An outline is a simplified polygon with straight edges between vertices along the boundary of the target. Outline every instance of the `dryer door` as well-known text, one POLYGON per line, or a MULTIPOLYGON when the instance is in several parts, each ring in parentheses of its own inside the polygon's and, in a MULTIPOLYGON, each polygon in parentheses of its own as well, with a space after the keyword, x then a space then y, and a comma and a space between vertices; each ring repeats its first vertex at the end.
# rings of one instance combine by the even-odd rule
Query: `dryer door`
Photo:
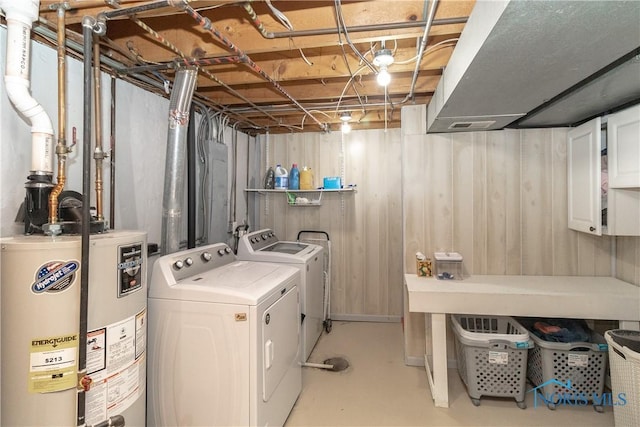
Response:
POLYGON ((268 401, 289 369, 298 369, 299 331, 298 287, 294 287, 264 311, 262 318, 263 356, 263 401, 268 401))

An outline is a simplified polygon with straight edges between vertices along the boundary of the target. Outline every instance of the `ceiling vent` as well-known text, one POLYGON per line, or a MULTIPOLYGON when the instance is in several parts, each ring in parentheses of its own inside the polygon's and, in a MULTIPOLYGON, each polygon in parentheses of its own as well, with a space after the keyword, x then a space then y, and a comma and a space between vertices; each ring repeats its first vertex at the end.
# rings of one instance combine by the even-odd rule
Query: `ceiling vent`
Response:
POLYGON ((471 130, 486 129, 496 123, 495 119, 488 121, 465 121, 453 122, 447 129, 454 130, 471 130))

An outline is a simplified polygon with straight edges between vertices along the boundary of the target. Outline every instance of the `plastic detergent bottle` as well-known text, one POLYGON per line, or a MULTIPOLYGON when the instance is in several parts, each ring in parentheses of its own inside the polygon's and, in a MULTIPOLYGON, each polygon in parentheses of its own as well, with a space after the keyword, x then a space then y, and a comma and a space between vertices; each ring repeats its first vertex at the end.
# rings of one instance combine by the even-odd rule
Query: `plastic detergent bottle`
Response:
POLYGON ((310 190, 314 189, 313 180, 313 174, 310 167, 304 166, 302 170, 300 172, 300 189, 303 190, 310 190))
POLYGON ((279 164, 276 166, 275 173, 275 183, 274 188, 277 189, 287 189, 288 187, 288 173, 286 169, 284 168, 279 164))
POLYGON ((290 170, 289 183, 288 188, 291 190, 299 190, 300 188, 300 175, 299 170, 296 163, 293 163, 292 167, 290 170))
POLYGON ((275 185, 275 173, 272 167, 269 167, 269 168, 265 176, 264 184, 264 188, 267 189, 274 189, 275 185))

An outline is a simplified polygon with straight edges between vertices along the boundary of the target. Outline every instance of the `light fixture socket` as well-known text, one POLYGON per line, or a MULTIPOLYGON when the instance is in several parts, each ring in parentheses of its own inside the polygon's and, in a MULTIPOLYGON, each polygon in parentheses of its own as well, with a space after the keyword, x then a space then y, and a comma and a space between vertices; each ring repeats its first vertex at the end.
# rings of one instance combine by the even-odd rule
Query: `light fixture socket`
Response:
POLYGON ((394 63, 394 58, 390 49, 380 49, 374 53, 373 64, 379 67, 387 67, 394 63))
POLYGON ((346 121, 344 121, 341 126, 341 132, 344 134, 349 134, 352 128, 350 124, 346 121))
POLYGON ((340 120, 343 122, 347 122, 351 120, 351 112, 349 111, 343 111, 340 116, 340 120))

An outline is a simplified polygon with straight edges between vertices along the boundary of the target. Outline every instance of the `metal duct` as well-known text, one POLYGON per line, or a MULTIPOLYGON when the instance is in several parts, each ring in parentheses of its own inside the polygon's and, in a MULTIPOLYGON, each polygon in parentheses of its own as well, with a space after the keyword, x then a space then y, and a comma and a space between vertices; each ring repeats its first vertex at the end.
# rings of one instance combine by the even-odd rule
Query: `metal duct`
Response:
POLYGON ((173 253, 180 249, 180 236, 183 224, 182 215, 182 206, 184 199, 184 185, 186 162, 186 141, 188 128, 190 107, 197 80, 197 68, 185 68, 177 71, 170 99, 169 112, 168 137, 165 166, 165 181, 164 185, 161 248, 163 254, 173 253))

